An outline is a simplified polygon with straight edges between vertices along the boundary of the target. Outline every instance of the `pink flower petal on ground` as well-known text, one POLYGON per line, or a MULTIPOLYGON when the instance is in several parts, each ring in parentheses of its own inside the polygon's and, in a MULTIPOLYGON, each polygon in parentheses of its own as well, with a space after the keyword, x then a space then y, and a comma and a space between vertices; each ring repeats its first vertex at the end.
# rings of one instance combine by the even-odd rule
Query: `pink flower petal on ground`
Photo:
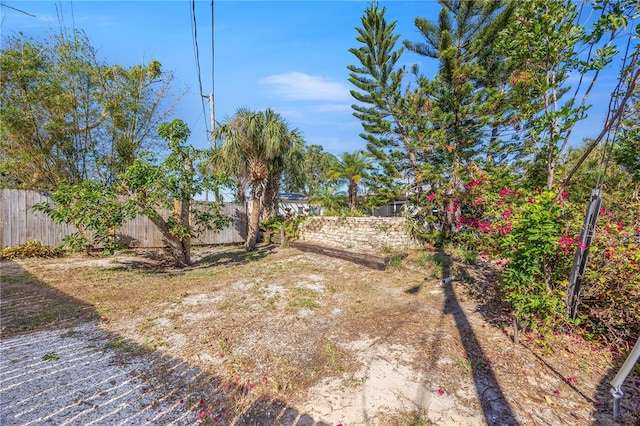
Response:
POLYGON ((438 391, 439 395, 441 395, 445 394, 445 390, 443 388, 439 388, 438 391))
POLYGON ((557 389, 556 389, 552 392, 556 395, 557 395, 561 392, 557 389))

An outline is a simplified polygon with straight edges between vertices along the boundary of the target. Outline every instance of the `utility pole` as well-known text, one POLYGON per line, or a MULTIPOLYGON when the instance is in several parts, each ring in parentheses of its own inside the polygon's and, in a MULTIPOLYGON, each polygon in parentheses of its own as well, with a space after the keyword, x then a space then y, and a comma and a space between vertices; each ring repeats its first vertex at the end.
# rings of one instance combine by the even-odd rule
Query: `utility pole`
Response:
MULTIPOLYGON (((210 112, 210 117, 211 131, 215 130, 215 122, 214 101, 214 97, 213 92, 209 94, 202 94, 202 97, 208 98, 209 102, 210 112)), ((217 144, 215 140, 210 133, 212 148, 214 151, 217 150, 217 144)), ((215 201, 218 202, 220 201, 220 195, 217 187, 214 192, 215 201)), ((207 200, 208 198, 208 191, 207 193, 207 200)))
MULTIPOLYGON (((214 97, 213 93, 209 93, 211 94, 202 94, 202 97, 207 98, 208 98, 209 102, 210 112, 210 120, 211 130, 215 129, 215 120, 214 101, 214 97)), ((212 146, 215 150, 217 148, 215 140, 212 140, 212 146)))

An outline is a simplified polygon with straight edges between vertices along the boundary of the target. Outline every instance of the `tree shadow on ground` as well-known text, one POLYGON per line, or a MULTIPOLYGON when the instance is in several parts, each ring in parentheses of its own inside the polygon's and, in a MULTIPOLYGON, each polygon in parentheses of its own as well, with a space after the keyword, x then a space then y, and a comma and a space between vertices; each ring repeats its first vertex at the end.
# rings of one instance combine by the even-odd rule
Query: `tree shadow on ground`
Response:
POLYGON ((2 325, 0 352, 0 399, 4 402, 0 417, 0 425, 61 423, 86 424, 185 424, 319 426, 325 425, 298 411, 263 390, 250 384, 225 381, 222 377, 192 366, 186 361, 136 343, 119 334, 106 331, 99 326, 100 314, 93 305, 83 302, 44 283, 15 261, 1 263, 2 276, 0 321, 2 325))
POLYGON ((456 324, 466 355, 467 359, 471 366, 471 371, 477 396, 482 408, 482 413, 488 425, 518 425, 519 423, 497 380, 496 376, 490 364, 486 362, 487 358, 467 317, 459 302, 452 284, 451 273, 451 268, 453 264, 451 257, 447 254, 441 251, 437 253, 442 259, 442 282, 444 293, 446 298, 445 302, 444 313, 452 315, 456 324))
POLYGON ((146 250, 137 252, 135 257, 117 259, 116 264, 109 269, 116 271, 121 270, 139 270, 153 274, 164 275, 181 275, 189 271, 208 268, 219 267, 226 267, 246 265, 252 262, 258 261, 272 254, 276 247, 272 245, 266 245, 258 246, 255 250, 248 252, 236 245, 227 245, 223 246, 213 246, 213 252, 205 255, 199 258, 198 251, 206 251, 210 248, 205 246, 195 248, 192 252, 192 257, 196 259, 191 265, 184 267, 176 267, 174 260, 161 249, 153 250, 146 250))
POLYGON ((203 257, 192 265, 192 268, 196 269, 200 268, 219 267, 239 266, 248 264, 252 262, 259 261, 273 253, 277 246, 264 244, 262 245, 256 246, 254 250, 248 252, 238 246, 232 246, 229 250, 225 250, 209 254, 203 257))
MULTIPOLYGON (((592 395, 587 395, 564 374, 546 358, 540 355, 532 346, 521 340, 519 344, 538 360, 545 368, 551 374, 561 381, 577 395, 593 407, 592 415, 593 419, 593 425, 632 424, 640 426, 640 374, 631 374, 622 386, 625 396, 622 401, 621 416, 617 424, 613 417, 613 399, 610 382, 618 371, 625 359, 619 356, 613 361, 614 368, 608 368, 600 383, 592 395)), ((456 283, 460 283, 469 293, 477 303, 477 310, 487 322, 502 328, 511 327, 512 314, 508 307, 501 300, 494 284, 500 279, 498 271, 486 266, 473 269, 458 265, 454 273, 450 271, 447 273, 455 275, 456 283)), ((448 262, 450 268, 453 262, 448 262)))

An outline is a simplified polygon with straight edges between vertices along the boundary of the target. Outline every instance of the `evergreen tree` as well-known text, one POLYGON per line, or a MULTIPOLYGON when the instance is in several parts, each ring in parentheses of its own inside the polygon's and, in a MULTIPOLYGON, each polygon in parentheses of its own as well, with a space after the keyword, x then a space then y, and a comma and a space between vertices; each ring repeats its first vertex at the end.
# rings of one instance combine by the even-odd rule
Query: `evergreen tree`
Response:
POLYGON ((367 141, 367 148, 372 157, 376 160, 379 172, 372 176, 380 188, 398 194, 407 190, 416 191, 421 189, 421 178, 417 173, 418 165, 423 162, 426 154, 425 143, 428 133, 426 118, 429 111, 427 103, 418 84, 412 87, 405 82, 407 75, 405 68, 397 65, 404 49, 395 47, 399 36, 393 34, 397 22, 387 23, 385 16, 386 8, 379 8, 377 4, 372 2, 361 19, 362 27, 357 29, 359 35, 355 39, 362 45, 349 50, 359 61, 360 65, 349 65, 349 81, 356 87, 350 93, 360 103, 352 105, 355 117, 361 120, 364 132, 360 136, 367 141))
POLYGON ((512 6, 501 0, 483 1, 466 1, 440 0, 441 8, 437 23, 418 17, 414 24, 425 39, 420 42, 404 41, 406 48, 423 56, 439 60, 440 67, 434 81, 421 80, 424 90, 430 96, 431 112, 429 120, 432 129, 431 140, 433 152, 423 170, 434 189, 440 188, 445 200, 446 221, 441 224, 443 230, 450 231, 459 213, 456 194, 463 189, 463 181, 466 176, 471 175, 474 162, 481 150, 490 115, 483 101, 487 97, 485 84, 495 84, 496 79, 487 77, 486 59, 491 51, 491 47, 499 32, 505 26, 513 12, 512 6))

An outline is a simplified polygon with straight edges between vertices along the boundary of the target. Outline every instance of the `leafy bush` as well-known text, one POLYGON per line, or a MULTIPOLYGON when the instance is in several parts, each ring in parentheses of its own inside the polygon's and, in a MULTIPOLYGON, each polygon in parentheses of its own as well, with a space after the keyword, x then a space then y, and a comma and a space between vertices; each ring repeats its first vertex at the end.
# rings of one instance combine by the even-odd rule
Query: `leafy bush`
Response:
POLYGON ((545 327, 560 321, 564 321, 567 281, 573 258, 573 253, 578 241, 575 235, 579 234, 576 210, 568 199, 569 194, 563 193, 557 202, 553 202, 557 193, 550 191, 527 192, 506 187, 499 190, 487 188, 478 179, 467 183, 468 200, 462 200, 466 207, 457 224, 463 229, 458 239, 466 250, 475 244, 484 254, 492 256, 502 268, 502 278, 497 285, 504 301, 508 303, 522 326, 532 330, 545 327))
POLYGON ((285 233, 288 237, 295 238, 299 237, 299 226, 307 217, 303 215, 298 215, 294 212, 290 212, 285 216, 278 215, 266 220, 260 221, 260 228, 268 232, 279 233, 281 228, 283 228, 285 233))
POLYGON ((84 250, 88 252, 96 246, 101 245, 106 253, 111 253, 116 249, 121 248, 115 232, 126 220, 136 217, 133 203, 121 201, 115 187, 106 186, 96 182, 86 180, 73 185, 61 185, 50 195, 55 204, 51 204, 46 202, 37 204, 32 208, 36 211, 40 211, 50 216, 55 223, 68 223, 74 225, 78 232, 65 238, 64 243, 66 248, 72 251, 84 250))
POLYGON ((457 224, 459 232, 452 241, 464 250, 475 249, 479 255, 493 258, 502 271, 497 287, 503 300, 508 303, 523 327, 543 332, 554 326, 578 325, 587 338, 597 339, 622 347, 636 339, 640 329, 640 205, 633 199, 621 203, 614 200, 625 199, 618 194, 611 202, 611 210, 602 209, 589 251, 589 257, 582 285, 581 303, 576 321, 567 321, 566 314, 568 280, 584 219, 584 202, 571 202, 568 192, 563 192, 554 203, 555 191, 514 190, 510 188, 492 189, 489 182, 472 180, 465 186, 466 191, 461 198, 462 215, 457 224))
POLYGON ((42 244, 42 242, 34 240, 28 240, 26 243, 19 245, 2 249, 0 253, 0 260, 8 260, 22 258, 33 258, 37 257, 42 258, 62 257, 63 251, 59 248, 42 244))
POLYGON ((583 300, 578 312, 584 312, 580 317, 589 337, 608 341, 618 347, 622 347, 628 342, 633 343, 640 332, 640 210, 636 202, 636 215, 626 215, 624 222, 620 220, 610 211, 601 208, 596 234, 590 248, 589 259, 583 283, 583 300))

